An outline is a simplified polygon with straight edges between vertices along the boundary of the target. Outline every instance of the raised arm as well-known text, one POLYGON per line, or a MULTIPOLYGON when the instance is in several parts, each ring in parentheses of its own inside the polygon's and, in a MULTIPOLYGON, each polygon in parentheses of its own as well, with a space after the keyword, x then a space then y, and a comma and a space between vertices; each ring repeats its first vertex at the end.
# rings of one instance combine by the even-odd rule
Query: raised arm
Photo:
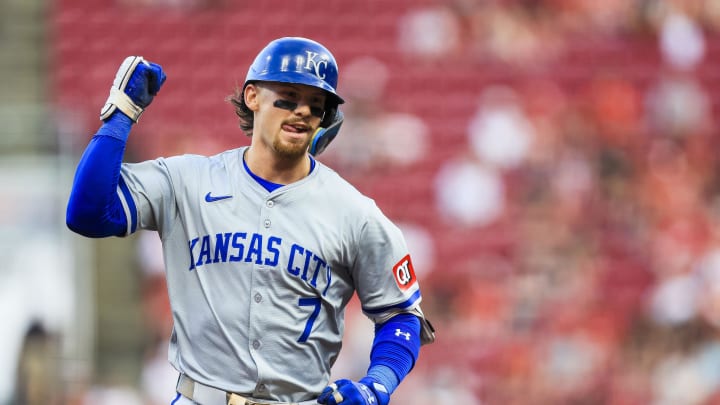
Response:
POLYGON ((125 59, 118 70, 107 100, 101 111, 100 118, 103 123, 86 148, 76 169, 75 176, 66 211, 66 222, 69 229, 84 236, 97 238, 101 237, 129 235, 132 231, 130 218, 134 213, 133 201, 120 175, 121 164, 129 134, 132 126, 151 102, 160 89, 166 78, 160 65, 146 61, 140 56, 132 56, 125 59), (124 194, 123 199, 118 193, 124 194))

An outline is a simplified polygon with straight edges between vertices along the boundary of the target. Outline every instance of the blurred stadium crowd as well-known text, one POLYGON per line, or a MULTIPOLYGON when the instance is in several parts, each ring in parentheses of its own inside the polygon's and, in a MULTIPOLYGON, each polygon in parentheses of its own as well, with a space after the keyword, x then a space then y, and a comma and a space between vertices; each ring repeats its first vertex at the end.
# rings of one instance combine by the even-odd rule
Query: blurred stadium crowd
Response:
MULTIPOLYGON (((320 158, 366 193, 405 230, 423 290, 423 306, 438 331, 438 342, 425 348, 415 369, 393 397, 393 404, 512 404, 707 405, 720 403, 720 123, 716 119, 720 106, 720 2, 713 0, 457 0, 339 1, 117 0, 110 4, 88 0, 56 0, 48 6, 51 103, 59 135, 78 157, 97 125, 97 115, 117 66, 127 54, 140 54, 165 66, 169 81, 131 136, 128 159, 146 159, 180 153, 210 154, 248 143, 224 98, 242 81, 251 58, 269 39, 288 35, 311 36, 332 49, 340 65, 340 92, 347 101, 342 134, 320 158)), ((126 403, 169 404, 175 378, 165 365, 163 340, 170 333, 156 238, 141 236, 132 239, 141 288, 136 293, 145 317, 143 368, 135 385, 122 392, 88 384, 84 392, 68 394, 63 404, 126 403)), ((372 333, 356 307, 348 313, 347 342, 334 373, 354 378, 364 373, 372 333)))

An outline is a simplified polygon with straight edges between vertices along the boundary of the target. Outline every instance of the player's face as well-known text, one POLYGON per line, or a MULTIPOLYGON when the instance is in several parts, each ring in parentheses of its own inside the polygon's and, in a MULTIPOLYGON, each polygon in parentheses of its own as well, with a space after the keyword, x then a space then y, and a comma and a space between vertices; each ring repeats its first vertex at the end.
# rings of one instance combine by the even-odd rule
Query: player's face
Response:
POLYGON ((257 141, 270 148, 277 154, 284 157, 297 157, 305 155, 314 132, 322 121, 326 96, 325 92, 314 87, 298 84, 270 83, 265 82, 247 86, 253 86, 246 94, 246 101, 255 114, 253 138, 258 137, 257 141))

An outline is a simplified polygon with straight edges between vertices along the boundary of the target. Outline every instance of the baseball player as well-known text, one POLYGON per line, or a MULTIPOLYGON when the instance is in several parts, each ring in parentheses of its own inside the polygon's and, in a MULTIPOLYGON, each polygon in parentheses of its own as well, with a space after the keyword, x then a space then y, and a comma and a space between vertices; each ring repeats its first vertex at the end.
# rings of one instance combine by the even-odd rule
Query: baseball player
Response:
POLYGON ((169 361, 180 372, 173 404, 233 405, 272 404, 384 405, 416 362, 421 344, 434 341, 434 331, 420 309, 421 294, 406 243, 399 229, 374 204, 332 170, 314 158, 335 138, 343 118, 338 107, 345 101, 337 94, 338 69, 335 59, 325 46, 307 38, 287 37, 269 42, 250 66, 244 85, 229 98, 240 120, 240 126, 251 138, 250 146, 229 150, 214 156, 183 155, 136 163, 121 163, 130 131, 167 79, 161 66, 138 57, 128 57, 120 66, 100 116, 103 123, 80 158, 67 208, 67 225, 71 230, 87 237, 126 236, 139 229, 156 230, 161 238, 174 326, 170 340, 169 361), (364 312, 377 325, 367 375, 358 381, 343 379, 329 383, 330 370, 341 348, 345 306, 356 291, 364 312))

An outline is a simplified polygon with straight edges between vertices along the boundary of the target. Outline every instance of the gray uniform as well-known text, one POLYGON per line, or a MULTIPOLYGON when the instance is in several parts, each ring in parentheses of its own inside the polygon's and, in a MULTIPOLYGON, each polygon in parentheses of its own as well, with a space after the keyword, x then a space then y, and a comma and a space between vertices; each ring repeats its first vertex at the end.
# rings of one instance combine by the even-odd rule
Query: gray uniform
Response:
POLYGON ((285 401, 309 400, 327 385, 331 368, 341 348, 345 305, 357 291, 364 313, 375 321, 383 321, 395 313, 418 309, 421 296, 405 241, 398 228, 385 217, 372 200, 364 196, 332 170, 318 161, 310 176, 269 193, 245 169, 242 159, 244 147, 210 157, 187 155, 122 165, 119 191, 129 222, 128 234, 140 228, 158 231, 161 236, 174 324, 168 359, 177 370, 204 384, 254 397, 285 401))

